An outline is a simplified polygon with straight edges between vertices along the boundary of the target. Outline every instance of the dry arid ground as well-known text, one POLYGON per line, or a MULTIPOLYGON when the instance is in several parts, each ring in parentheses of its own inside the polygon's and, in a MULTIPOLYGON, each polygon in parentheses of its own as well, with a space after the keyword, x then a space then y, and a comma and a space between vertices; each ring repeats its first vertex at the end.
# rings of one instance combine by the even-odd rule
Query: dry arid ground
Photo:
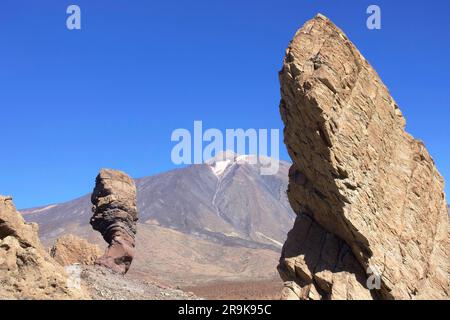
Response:
POLYGON ((283 285, 282 281, 278 278, 274 278, 272 279, 244 281, 227 281, 213 282, 195 286, 183 287, 182 290, 186 292, 191 292, 200 297, 207 299, 223 300, 227 299, 236 300, 276 300, 280 299, 280 295, 283 285))

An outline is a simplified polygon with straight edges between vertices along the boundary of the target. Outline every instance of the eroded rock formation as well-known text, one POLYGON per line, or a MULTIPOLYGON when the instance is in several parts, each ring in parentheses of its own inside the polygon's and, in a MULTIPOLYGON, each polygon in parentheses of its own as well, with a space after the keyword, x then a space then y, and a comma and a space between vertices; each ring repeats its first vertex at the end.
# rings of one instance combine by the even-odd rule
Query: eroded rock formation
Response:
POLYGON ((44 250, 38 238, 38 228, 36 224, 30 224, 26 223, 13 204, 11 197, 0 196, 0 299, 82 299, 89 298, 80 288, 74 287, 70 287, 68 280, 68 276, 63 267, 54 261, 44 250))
POLYGON ((104 266, 118 273, 125 274, 128 270, 134 257, 135 249, 135 245, 136 223, 138 219, 138 213, 136 203, 136 189, 134 181, 129 176, 122 172, 109 169, 102 169, 96 179, 96 184, 91 199, 93 206, 93 216, 90 222, 93 228, 101 233, 104 239, 109 245, 104 255, 97 260, 96 264, 104 266))
POLYGON ((280 74, 281 94, 280 112, 285 125, 284 140, 293 163, 291 168, 288 195, 292 207, 298 216, 285 244, 279 266, 280 273, 285 282, 284 298, 343 299, 383 298, 388 299, 448 298, 450 294, 449 257, 449 227, 443 181, 423 143, 415 139, 405 131, 405 120, 397 105, 375 71, 341 30, 325 17, 320 14, 299 29, 288 48, 280 74), (381 273, 381 289, 368 291, 365 281, 372 272, 381 273))
POLYGON ((59 263, 64 266, 75 264, 89 265, 93 265, 99 256, 100 257, 102 255, 102 251, 99 246, 90 243, 84 239, 78 237, 71 234, 69 234, 61 237, 56 240, 50 251, 50 256, 59 263))
POLYGON ((328 232, 307 215, 299 214, 283 248, 282 262, 279 267, 279 272, 285 284, 282 294, 282 299, 309 299, 313 300, 326 299, 339 300, 370 299, 378 297, 376 292, 368 290, 365 285, 367 278, 364 270, 355 258, 348 245, 333 234, 328 232))

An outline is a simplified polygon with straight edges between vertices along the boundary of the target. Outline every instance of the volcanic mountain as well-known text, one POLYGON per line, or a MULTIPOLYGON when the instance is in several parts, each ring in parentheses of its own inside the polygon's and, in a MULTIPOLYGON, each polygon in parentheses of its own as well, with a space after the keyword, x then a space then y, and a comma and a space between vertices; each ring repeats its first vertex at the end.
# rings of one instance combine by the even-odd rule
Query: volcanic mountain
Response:
MULTIPOLYGON (((138 192, 138 207, 140 217, 137 236, 137 254, 130 271, 130 275, 141 278, 164 281, 169 284, 184 285, 206 284, 215 281, 269 279, 276 277, 276 268, 282 244, 293 224, 294 214, 286 197, 289 163, 280 161, 277 175, 260 175, 261 165, 255 161, 254 156, 239 155, 228 152, 219 155, 203 164, 193 165, 156 175, 135 180, 138 192)), ((40 229, 40 236, 44 244, 49 246, 60 236, 71 233, 102 245, 105 243, 89 224, 91 213, 90 193, 80 198, 64 203, 24 210, 21 211, 27 221, 39 223, 40 229)))

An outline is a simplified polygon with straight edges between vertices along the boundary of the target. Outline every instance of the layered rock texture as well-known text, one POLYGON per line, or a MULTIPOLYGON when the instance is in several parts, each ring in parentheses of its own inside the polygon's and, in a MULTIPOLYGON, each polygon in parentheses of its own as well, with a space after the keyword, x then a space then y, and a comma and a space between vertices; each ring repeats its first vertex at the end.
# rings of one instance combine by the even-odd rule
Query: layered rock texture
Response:
POLYGON ((96 264, 104 266, 118 273, 125 274, 129 269, 135 253, 135 246, 136 224, 138 218, 138 214, 136 202, 136 187, 134 181, 126 174, 117 170, 103 169, 96 178, 96 184, 91 199, 93 206, 93 215, 90 221, 93 228, 101 233, 104 239, 109 245, 104 255, 97 260, 96 264))
POLYGON ((99 246, 90 243, 84 239, 78 237, 70 234, 58 238, 53 246, 50 251, 50 256, 59 263, 64 266, 75 264, 90 265, 94 265, 95 261, 102 255, 102 251, 99 246))
POLYGON ((369 299, 373 298, 396 299, 450 298, 449 254, 449 225, 444 191, 444 183, 424 145, 405 132, 405 120, 397 105, 375 71, 341 30, 325 17, 319 14, 299 30, 288 47, 280 75, 281 95, 280 113, 285 124, 285 143, 293 163, 289 175, 288 198, 298 218, 284 246, 279 268, 282 278, 286 281, 283 297, 287 299, 369 299), (367 283, 375 273, 381 276, 380 290, 368 290, 367 283))
POLYGON ((0 196, 0 299, 84 299, 89 297, 78 288, 70 287, 67 275, 63 267, 54 261, 45 251, 41 245, 38 236, 38 228, 36 224, 26 224, 22 217, 13 204, 11 197, 0 196))

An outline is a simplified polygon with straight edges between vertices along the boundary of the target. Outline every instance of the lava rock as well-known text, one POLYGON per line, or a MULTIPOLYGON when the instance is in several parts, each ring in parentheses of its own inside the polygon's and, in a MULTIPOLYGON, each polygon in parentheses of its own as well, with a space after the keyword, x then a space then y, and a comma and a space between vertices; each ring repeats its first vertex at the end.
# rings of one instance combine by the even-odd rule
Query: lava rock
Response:
POLYGON ((91 197, 93 215, 90 222, 93 228, 101 233, 104 239, 109 245, 104 255, 97 260, 95 264, 104 266, 118 273, 125 274, 129 269, 135 254, 135 246, 136 224, 138 217, 138 212, 136 202, 136 187, 134 181, 126 174, 117 170, 103 169, 96 178, 96 184, 91 197))

